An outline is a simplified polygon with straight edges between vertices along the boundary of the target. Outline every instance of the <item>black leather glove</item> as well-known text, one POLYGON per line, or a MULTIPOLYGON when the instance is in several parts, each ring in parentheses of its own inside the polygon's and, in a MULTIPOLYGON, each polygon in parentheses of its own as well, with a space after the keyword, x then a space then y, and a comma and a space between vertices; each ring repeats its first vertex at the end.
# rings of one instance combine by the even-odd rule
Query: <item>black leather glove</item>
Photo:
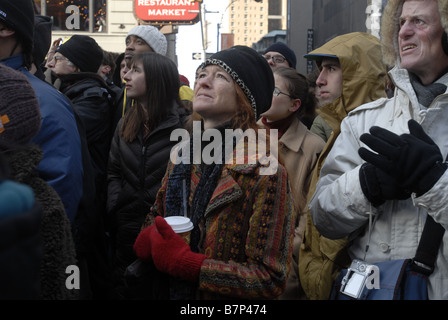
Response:
POLYGON ((367 199, 371 202, 374 207, 381 205, 387 200, 403 200, 407 199, 411 196, 411 192, 407 191, 397 184, 396 179, 370 163, 364 163, 361 167, 359 173, 359 177, 362 190, 367 199))
POLYGON ((364 134, 359 138, 363 142, 378 154, 376 154, 362 147, 358 150, 361 158, 377 167, 396 179, 399 185, 405 189, 420 195, 426 193, 438 180, 445 171, 447 167, 443 162, 443 158, 438 147, 415 120, 410 120, 408 124, 410 133, 399 136, 387 130, 375 126, 370 129, 370 134, 364 134))

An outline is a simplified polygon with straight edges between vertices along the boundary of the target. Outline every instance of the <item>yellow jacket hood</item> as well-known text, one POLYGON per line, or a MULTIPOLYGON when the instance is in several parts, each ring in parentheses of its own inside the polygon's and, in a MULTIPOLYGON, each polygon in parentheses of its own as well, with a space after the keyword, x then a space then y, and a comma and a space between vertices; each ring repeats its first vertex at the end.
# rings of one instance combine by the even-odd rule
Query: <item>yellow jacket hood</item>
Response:
MULTIPOLYGON (((386 67, 382 62, 381 47, 379 39, 372 35, 360 32, 355 32, 339 36, 331 40, 319 48, 315 49, 307 55, 319 55, 334 56, 338 57, 342 70, 342 77, 343 85, 341 97, 329 104, 322 107, 319 112, 326 122, 331 126, 334 131, 339 131, 340 122, 346 117, 349 112, 361 105, 378 99, 386 96, 385 91, 385 85, 386 67)), ((319 62, 317 63, 320 68, 319 62)))

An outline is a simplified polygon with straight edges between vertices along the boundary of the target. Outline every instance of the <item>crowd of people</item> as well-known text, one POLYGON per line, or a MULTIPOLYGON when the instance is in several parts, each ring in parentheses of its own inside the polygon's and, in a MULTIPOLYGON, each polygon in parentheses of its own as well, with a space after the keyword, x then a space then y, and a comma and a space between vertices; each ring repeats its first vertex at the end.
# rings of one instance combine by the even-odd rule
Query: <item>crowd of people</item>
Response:
MULTIPOLYGON (((414 257, 426 222, 432 221, 443 234, 448 225, 448 163, 448 111, 448 2, 440 0, 389 0, 383 14, 381 39, 360 31, 337 36, 302 57, 315 62, 316 70, 306 76, 296 71, 297 55, 283 42, 274 43, 261 53, 240 45, 216 52, 198 66, 192 86, 167 56, 167 38, 153 25, 137 25, 127 35, 122 54, 104 51, 91 36, 78 34, 51 42, 51 19, 36 14, 32 0, 0 1, 0 299, 90 300, 197 300, 224 299, 329 300, 335 279, 355 258, 372 263, 414 257), (188 217, 193 225, 188 242, 174 231, 165 218, 174 216, 188 217), (79 284, 67 286, 67 268, 75 266, 79 273, 79 284), (186 140, 173 139, 173 132, 181 132, 186 140)), ((448 238, 444 236, 427 282, 428 299, 448 299, 448 238)))

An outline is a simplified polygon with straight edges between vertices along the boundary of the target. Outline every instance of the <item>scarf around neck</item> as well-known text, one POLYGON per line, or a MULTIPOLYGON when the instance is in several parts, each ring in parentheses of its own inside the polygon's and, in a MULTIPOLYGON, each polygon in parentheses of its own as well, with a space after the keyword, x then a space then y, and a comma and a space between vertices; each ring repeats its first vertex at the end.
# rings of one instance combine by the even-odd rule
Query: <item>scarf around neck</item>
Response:
POLYGON ((277 129, 278 131, 278 138, 280 139, 282 136, 287 130, 293 121, 293 120, 297 113, 293 113, 286 118, 279 120, 271 122, 268 122, 266 118, 262 117, 262 123, 269 129, 277 129))
POLYGON ((426 86, 422 84, 417 76, 409 72, 410 76, 410 81, 413 87, 418 99, 419 103, 426 108, 428 108, 432 102, 438 95, 442 94, 447 90, 447 86, 442 83, 438 82, 440 79, 426 86))
MULTIPOLYGON (((194 226, 191 234, 190 245, 193 252, 200 252, 200 247, 201 231, 199 227, 200 221, 204 217, 206 209, 212 195, 218 184, 225 162, 225 142, 222 145, 222 159, 221 163, 204 164, 203 162, 199 165, 182 162, 174 166, 173 170, 168 178, 165 204, 166 208, 166 216, 187 215, 191 220, 194 226), (192 198, 191 207, 188 207, 191 187, 191 178, 192 166, 196 166, 196 170, 200 175, 200 179, 192 198)), ((224 138, 224 130, 231 128, 231 122, 227 122, 214 129, 219 130, 224 138)), ((190 137, 189 145, 190 159, 193 159, 193 139, 190 137)), ((201 143, 202 150, 207 144, 201 143)), ((179 156, 181 157, 182 149, 179 149, 179 156)))

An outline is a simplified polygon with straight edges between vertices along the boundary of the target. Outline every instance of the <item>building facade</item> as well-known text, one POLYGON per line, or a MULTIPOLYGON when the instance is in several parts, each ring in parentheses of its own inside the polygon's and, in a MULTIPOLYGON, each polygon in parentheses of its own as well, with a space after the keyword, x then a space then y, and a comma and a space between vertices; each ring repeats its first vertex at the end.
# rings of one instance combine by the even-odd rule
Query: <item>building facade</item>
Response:
POLYGON ((381 14, 388 0, 288 0, 289 4, 287 35, 287 44, 297 54, 297 70, 303 74, 307 74, 315 67, 313 63, 303 58, 305 54, 314 49, 321 46, 336 36, 352 32, 367 32, 379 37, 381 14))
MULTIPOLYGON (((203 29, 207 26, 205 5, 213 1, 226 1, 226 20, 217 25, 218 41, 225 41, 234 45, 246 45, 261 52, 274 42, 283 41, 297 54, 297 71, 306 74, 313 68, 313 64, 302 58, 305 54, 336 36, 345 33, 356 31, 368 32, 379 36, 379 24, 382 10, 388 0, 204 0, 202 6, 203 10, 201 23, 203 29)), ((92 36, 104 50, 120 53, 125 50, 125 38, 127 34, 133 27, 142 22, 137 19, 135 13, 135 0, 34 0, 40 14, 52 17, 54 25, 52 39, 68 37, 76 33, 86 34, 92 36)), ((177 24, 158 26, 167 37, 168 43, 168 56, 176 62, 176 36, 178 29, 177 24)), ((204 50, 209 49, 213 52, 219 49, 219 44, 213 50, 204 46, 204 50)))
MULTIPOLYGON (((39 14, 50 16, 53 21, 53 28, 52 39, 63 38, 69 37, 74 34, 85 34, 90 36, 95 39, 104 50, 119 53, 124 52, 125 48, 125 39, 127 34, 130 30, 141 22, 136 18, 134 6, 135 0, 34 0, 39 14)), ((168 44, 168 51, 167 55, 176 62, 175 51, 175 36, 177 29, 177 25, 170 25, 166 26, 159 26, 161 31, 167 36, 168 44)))
POLYGON ((248 0, 229 0, 229 30, 234 36, 234 45, 245 45, 251 47, 261 40, 263 37, 271 32, 281 30, 286 31, 287 25, 287 0, 266 0, 262 1, 248 0))

